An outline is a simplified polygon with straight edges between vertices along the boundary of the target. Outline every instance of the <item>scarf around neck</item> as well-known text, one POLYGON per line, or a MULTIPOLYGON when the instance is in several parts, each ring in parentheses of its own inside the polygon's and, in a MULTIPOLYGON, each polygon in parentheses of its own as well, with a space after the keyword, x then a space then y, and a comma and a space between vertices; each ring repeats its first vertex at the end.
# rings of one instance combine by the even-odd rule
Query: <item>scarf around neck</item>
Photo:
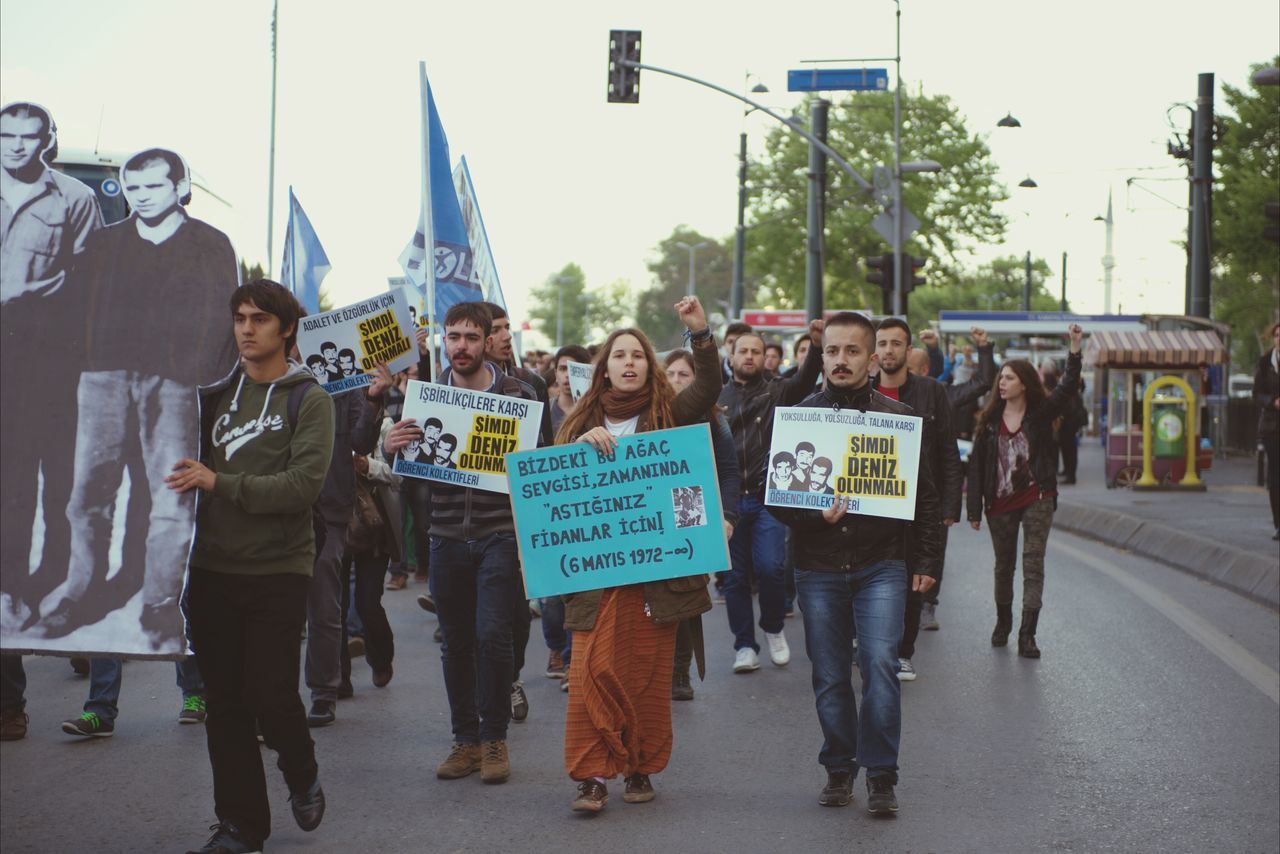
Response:
POLYGON ((605 390, 601 396, 601 401, 605 414, 610 420, 617 421, 626 420, 634 417, 649 407, 652 399, 652 388, 647 384, 643 388, 627 393, 621 392, 611 386, 605 390))

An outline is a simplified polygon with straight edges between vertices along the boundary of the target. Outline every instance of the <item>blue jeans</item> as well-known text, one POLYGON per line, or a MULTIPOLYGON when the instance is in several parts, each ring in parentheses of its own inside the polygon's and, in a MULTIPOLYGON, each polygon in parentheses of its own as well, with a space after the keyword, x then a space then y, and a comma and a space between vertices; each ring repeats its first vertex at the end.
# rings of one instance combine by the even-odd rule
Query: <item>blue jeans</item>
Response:
POLYGON ((901 724, 900 684, 897 677, 899 644, 902 638, 907 579, 904 561, 886 560, 853 572, 831 572, 796 569, 796 585, 805 628, 807 654, 812 664, 812 680, 817 712, 824 739, 818 762, 830 771, 867 769, 868 777, 886 777, 896 785, 901 724), (860 719, 851 680, 853 628, 857 620, 858 662, 862 677, 862 713, 860 719))
POLYGON ((785 527, 766 510, 760 498, 745 494, 739 501, 739 521, 729 542, 731 570, 723 586, 729 626, 735 638, 735 650, 749 647, 759 653, 760 648, 755 638, 751 584, 751 577, 754 572, 760 604, 760 626, 763 631, 773 634, 782 632, 785 618, 784 585, 785 527))
POLYGON ((518 594, 517 550, 513 533, 499 532, 477 540, 463 541, 434 536, 430 540, 431 570, 428 583, 437 607, 437 615, 443 638, 442 649, 443 674, 451 712, 452 733, 456 742, 465 743, 505 739, 511 711, 510 702, 513 666, 513 602, 518 594))
MULTIPOLYGON (((118 703, 122 682, 122 661, 114 658, 91 658, 90 663, 90 694, 84 705, 84 711, 97 713, 103 720, 114 721, 118 715, 118 703)), ((181 691, 184 699, 204 693, 205 687, 194 655, 188 655, 184 660, 175 663, 177 685, 181 691)))
POLYGON ((568 664, 570 659, 572 634, 564 629, 565 606, 562 598, 558 596, 540 598, 542 630, 545 643, 549 650, 561 652, 564 663, 568 664))

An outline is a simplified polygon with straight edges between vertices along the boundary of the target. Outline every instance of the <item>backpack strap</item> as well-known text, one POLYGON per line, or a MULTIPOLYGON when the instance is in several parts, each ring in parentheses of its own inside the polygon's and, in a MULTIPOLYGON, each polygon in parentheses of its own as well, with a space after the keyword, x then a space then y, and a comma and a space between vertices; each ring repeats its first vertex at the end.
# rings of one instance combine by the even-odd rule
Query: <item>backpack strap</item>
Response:
POLYGON ((290 387, 287 403, 287 422, 291 433, 295 432, 301 406, 307 392, 313 387, 318 387, 314 381, 298 383, 290 387))

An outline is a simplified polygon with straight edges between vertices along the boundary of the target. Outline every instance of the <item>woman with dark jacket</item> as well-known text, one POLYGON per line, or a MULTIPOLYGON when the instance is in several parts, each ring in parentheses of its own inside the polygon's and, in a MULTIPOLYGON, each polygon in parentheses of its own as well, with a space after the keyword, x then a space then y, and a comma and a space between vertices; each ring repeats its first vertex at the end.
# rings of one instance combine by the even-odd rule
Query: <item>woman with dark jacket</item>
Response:
POLYGON ((1080 383, 1082 329, 1074 323, 1069 327, 1070 352, 1065 373, 1052 393, 1047 396, 1036 369, 1026 360, 1005 361, 997 378, 989 401, 980 414, 969 463, 968 482, 968 517, 973 530, 980 530, 982 516, 985 511, 995 552, 994 585, 997 621, 991 640, 992 646, 1005 646, 1012 628, 1013 578, 1016 570, 1019 527, 1023 533, 1023 605, 1018 647, 1020 657, 1040 658, 1035 638, 1044 582, 1044 556, 1057 498, 1056 465, 1057 449, 1052 422, 1067 411, 1080 383))
MULTIPOLYGON (((718 406, 713 406, 705 419, 710 425, 712 448, 716 464, 719 490, 724 506, 724 525, 726 540, 731 537, 738 520, 735 502, 725 502, 726 497, 741 495, 741 476, 731 430, 723 413, 718 406)), ((706 667, 701 654, 702 625, 700 616, 680 621, 678 628, 672 685, 672 699, 676 701, 693 700, 694 693, 690 678, 690 668, 696 648, 699 654, 699 676, 704 677, 706 667)), ((667 377, 677 394, 692 385, 697 374, 693 354, 684 348, 670 351, 664 361, 667 377)))
MULTIPOLYGON (((572 809, 597 813, 607 804, 607 781, 620 773, 625 777, 624 800, 630 803, 650 802, 655 794, 648 776, 665 769, 672 749, 671 690, 677 623, 711 609, 706 574, 566 595, 565 627, 574 631, 565 740, 565 770, 579 785, 572 809)), ((697 368, 695 382, 677 396, 644 333, 633 328, 614 331, 595 357, 592 384, 563 422, 556 436, 557 444, 585 441, 601 452, 613 452, 622 436, 690 424, 704 419, 719 395, 721 383, 716 346, 699 300, 686 296, 675 307, 688 330, 697 368)))
POLYGON ((1280 323, 1274 323, 1270 329, 1273 348, 1261 356, 1255 369, 1253 395, 1260 408, 1258 427, 1258 436, 1265 449, 1267 470, 1267 482, 1274 529, 1273 540, 1280 540, 1280 323))

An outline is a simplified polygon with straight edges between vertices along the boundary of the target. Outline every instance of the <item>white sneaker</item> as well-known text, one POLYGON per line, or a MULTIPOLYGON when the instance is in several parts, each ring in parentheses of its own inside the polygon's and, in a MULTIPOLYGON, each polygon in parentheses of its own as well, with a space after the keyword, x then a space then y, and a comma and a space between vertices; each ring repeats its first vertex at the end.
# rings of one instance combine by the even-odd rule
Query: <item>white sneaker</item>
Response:
POLYGON ((745 673, 758 670, 760 665, 757 653, 752 649, 748 647, 737 650, 733 668, 733 672, 738 673, 745 673))
POLYGON ((791 656, 790 649, 786 639, 783 633, 772 634, 766 632, 764 633, 768 643, 771 659, 774 665, 779 667, 784 666, 789 663, 791 656))
POLYGON ((899 681, 913 681, 917 678, 917 674, 910 659, 899 658, 899 669, 897 675, 899 681))

